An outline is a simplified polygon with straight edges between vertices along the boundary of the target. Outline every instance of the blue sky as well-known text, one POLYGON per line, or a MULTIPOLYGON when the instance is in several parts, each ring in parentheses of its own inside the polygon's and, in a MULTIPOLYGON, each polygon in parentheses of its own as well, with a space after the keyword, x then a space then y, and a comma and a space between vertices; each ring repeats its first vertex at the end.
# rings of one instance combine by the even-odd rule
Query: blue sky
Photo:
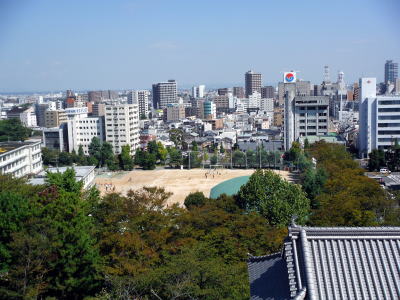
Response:
POLYGON ((276 84, 281 78, 281 72, 288 70, 300 70, 299 77, 318 83, 322 80, 324 65, 329 65, 332 79, 336 79, 338 70, 344 71, 346 82, 352 82, 361 76, 373 76, 383 80, 383 66, 386 59, 393 59, 400 63, 400 0, 345 0, 328 1, 314 0, 292 1, 181 0, 108 0, 0 0, 0 92, 63 90, 69 88, 76 90, 150 88, 152 83, 176 78, 180 87, 198 84, 223 87, 235 84, 243 84, 245 72, 250 69, 262 72, 264 84, 276 84))

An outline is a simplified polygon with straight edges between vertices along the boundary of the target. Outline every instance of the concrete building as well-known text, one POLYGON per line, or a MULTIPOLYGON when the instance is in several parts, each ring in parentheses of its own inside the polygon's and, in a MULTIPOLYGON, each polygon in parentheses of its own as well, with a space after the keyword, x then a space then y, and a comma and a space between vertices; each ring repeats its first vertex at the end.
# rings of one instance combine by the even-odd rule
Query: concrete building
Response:
MULTIPOLYGON (((295 86, 295 95, 300 96, 307 96, 311 95, 311 85, 310 81, 302 81, 300 80, 293 83, 295 86)), ((278 85, 278 100, 280 105, 284 105, 285 94, 286 92, 285 87, 287 86, 284 82, 279 82, 278 85)), ((315 91, 313 93, 314 97, 320 95, 319 88, 319 86, 317 86, 315 91)))
POLYGON ((314 136, 327 135, 329 124, 329 97, 325 96, 295 96, 296 86, 294 83, 286 83, 285 107, 284 120, 284 130, 285 150, 290 149, 293 142, 298 140, 299 136, 314 136))
POLYGON ((105 127, 105 140, 110 143, 113 147, 113 151, 117 154, 121 153, 121 147, 129 144, 132 156, 139 145, 139 114, 138 105, 132 104, 116 104, 106 104, 105 127))
POLYGON ((89 91, 88 94, 88 101, 98 103, 96 102, 101 102, 104 100, 110 100, 117 99, 118 97, 118 93, 114 91, 108 90, 104 90, 106 91, 89 91))
POLYGON ((219 88, 217 91, 218 95, 221 96, 227 96, 229 92, 229 88, 219 88))
POLYGON ((104 117, 95 117, 91 116, 93 117, 89 117, 78 119, 68 120, 68 148, 71 153, 74 149, 77 154, 80 147, 82 145, 83 150, 86 155, 89 155, 89 146, 93 138, 96 137, 100 139, 100 141, 104 141, 105 139, 104 117))
POLYGON ((217 111, 222 112, 227 112, 229 109, 229 96, 227 95, 223 96, 214 96, 212 99, 213 102, 215 103, 217 111))
POLYGON ((370 152, 375 149, 382 149, 384 150, 394 144, 395 139, 400 140, 400 96, 376 96, 376 78, 360 78, 360 92, 361 96, 359 112, 359 143, 358 145, 360 157, 367 157, 370 152))
POLYGON ((385 84, 389 82, 391 83, 395 83, 397 78, 398 78, 398 63, 395 63, 391 60, 387 60, 385 64, 384 72, 384 76, 385 84))
POLYGON ((137 104, 139 108, 139 115, 140 117, 145 116, 143 117, 148 118, 149 112, 149 100, 150 92, 147 90, 135 90, 137 91, 132 91, 128 93, 128 104, 137 104))
POLYGON ((59 167, 47 168, 46 171, 47 172, 43 171, 38 174, 33 178, 29 180, 29 183, 34 185, 38 185, 45 184, 46 174, 46 172, 54 173, 61 172, 59 173, 63 173, 69 168, 70 168, 74 169, 75 173, 75 180, 78 182, 82 182, 83 184, 83 189, 88 189, 93 186, 94 182, 95 174, 95 166, 74 166, 72 167, 59 167))
POLYGON ((24 126, 29 127, 35 127, 37 126, 37 122, 35 110, 33 106, 28 106, 30 107, 14 107, 10 110, 7 113, 7 117, 8 119, 15 118, 19 119, 24 126))
POLYGON ((94 103, 92 106, 92 116, 97 116, 97 117, 101 116, 105 116, 105 103, 94 103))
POLYGON ((245 98, 245 91, 243 87, 233 87, 233 96, 237 97, 238 98, 245 98))
POLYGON ((178 121, 184 119, 185 117, 185 108, 183 104, 178 104, 174 103, 176 104, 169 104, 164 110, 164 121, 170 122, 174 121, 178 121))
POLYGON ((261 98, 274 98, 275 94, 275 88, 272 86, 265 86, 261 88, 261 98))
POLYGON ((254 92, 250 95, 248 95, 248 104, 247 108, 255 108, 259 109, 260 108, 261 100, 261 93, 259 92, 254 92))
POLYGON ((17 178, 19 178, 31 174, 35 174, 43 170, 41 154, 41 141, 36 142, 0 142, 0 174, 9 174, 17 178))
POLYGON ((49 128, 58 127, 63 123, 66 123, 68 120, 68 118, 64 110, 47 110, 45 113, 45 127, 49 128))
POLYGON ((216 104, 211 101, 204 101, 203 105, 204 109, 204 119, 215 119, 216 117, 216 104))
POLYGON ((397 78, 395 84, 395 92, 398 94, 400 94, 400 78, 397 78))
POLYGON ((260 110, 264 111, 273 112, 274 110, 274 99, 272 98, 261 98, 260 101, 260 107, 259 105, 260 110))
POLYGON ((261 73, 256 73, 251 70, 245 73, 245 89, 246 97, 250 97, 248 96, 251 95, 255 92, 257 92, 261 93, 262 80, 262 76, 261 73))
POLYGON ((168 82, 160 82, 162 83, 153 84, 152 89, 153 104, 153 108, 158 109, 162 109, 166 108, 168 104, 178 103, 177 92, 177 84, 175 80, 168 80, 168 82))
POLYGON ((41 103, 43 104, 36 104, 35 109, 37 124, 38 127, 45 127, 45 113, 49 108, 49 104, 45 103, 41 103))
POLYGON ((60 151, 60 152, 69 150, 68 145, 68 133, 67 129, 68 129, 67 123, 64 123, 59 126, 61 127, 48 128, 44 128, 43 131, 43 141, 44 147, 48 148, 48 149, 60 151))
POLYGON ((202 98, 204 97, 205 89, 205 85, 200 85, 198 86, 193 86, 192 89, 192 97, 195 98, 202 98))

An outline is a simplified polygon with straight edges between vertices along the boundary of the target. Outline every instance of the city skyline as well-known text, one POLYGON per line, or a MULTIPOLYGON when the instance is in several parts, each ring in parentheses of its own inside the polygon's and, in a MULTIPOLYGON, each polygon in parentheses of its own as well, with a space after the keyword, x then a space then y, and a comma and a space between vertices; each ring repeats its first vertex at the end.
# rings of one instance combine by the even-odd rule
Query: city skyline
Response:
POLYGON ((150 89, 153 83, 176 79, 179 88, 202 84, 208 88, 244 86, 244 73, 250 69, 263 75, 262 85, 276 85, 282 78, 282 72, 292 70, 300 71, 297 77, 316 83, 323 82, 323 65, 329 65, 331 72, 331 80, 336 81, 338 71, 344 71, 346 84, 357 82, 360 77, 376 77, 379 82, 383 81, 385 60, 400 61, 400 39, 396 37, 396 18, 400 18, 400 2, 389 0, 383 6, 381 1, 339 1, 330 4, 329 8, 319 2, 293 3, 289 6, 281 3, 266 3, 259 1, 232 4, 227 1, 212 2, 203 1, 201 6, 181 1, 168 2, 154 1, 116 1, 108 3, 93 1, 78 2, 26 1, 17 2, 6 0, 0 4, 0 70, 0 92, 38 92, 42 91, 114 89, 150 89))

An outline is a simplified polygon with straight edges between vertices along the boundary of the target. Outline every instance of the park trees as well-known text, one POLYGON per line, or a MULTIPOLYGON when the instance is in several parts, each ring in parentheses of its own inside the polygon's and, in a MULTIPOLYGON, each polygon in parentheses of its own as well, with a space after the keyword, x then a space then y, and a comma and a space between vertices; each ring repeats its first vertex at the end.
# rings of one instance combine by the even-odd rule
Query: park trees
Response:
POLYGON ((276 225, 287 226, 290 222, 292 217, 296 216, 299 223, 304 224, 308 218, 309 210, 309 201, 299 185, 293 184, 283 179, 277 174, 272 171, 257 170, 250 178, 248 182, 241 187, 237 195, 237 202, 240 207, 250 211, 256 211, 266 218, 271 225, 276 225))
POLYGON ((134 165, 134 163, 130 153, 130 146, 128 145, 124 145, 126 146, 122 146, 120 157, 120 168, 126 171, 132 170, 134 165))
POLYGON ((32 130, 24 126, 23 125, 19 119, 15 118, 10 118, 12 119, 0 120, 0 142, 9 141, 23 141, 30 137, 32 133, 32 130))

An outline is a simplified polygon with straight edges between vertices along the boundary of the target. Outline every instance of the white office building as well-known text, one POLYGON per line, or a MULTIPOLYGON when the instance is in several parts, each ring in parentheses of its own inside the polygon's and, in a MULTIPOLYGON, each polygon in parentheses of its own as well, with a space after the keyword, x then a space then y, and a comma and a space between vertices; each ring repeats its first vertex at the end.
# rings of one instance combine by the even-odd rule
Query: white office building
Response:
POLYGON ((106 104, 105 125, 105 140, 113 145, 114 153, 118 154, 121 153, 121 147, 125 145, 129 145, 131 150, 131 154, 134 154, 135 150, 139 147, 139 110, 137 104, 106 104))
POLYGON ((97 137, 101 141, 105 140, 104 123, 104 117, 88 117, 84 118, 79 118, 68 121, 68 148, 71 153, 74 149, 77 154, 81 144, 85 154, 89 156, 89 146, 93 138, 93 137, 97 137))
POLYGON ((360 95, 359 120, 359 143, 358 145, 360 157, 367 157, 370 152, 375 149, 382 149, 384 150, 393 145, 396 139, 400 142, 400 96, 376 96, 376 78, 360 78, 360 86, 361 90, 360 95))
POLYGON ((15 177, 18 178, 31 174, 35 174, 40 172, 43 168, 42 164, 41 151, 41 141, 35 142, 0 142, 0 174, 10 174, 15 177))

